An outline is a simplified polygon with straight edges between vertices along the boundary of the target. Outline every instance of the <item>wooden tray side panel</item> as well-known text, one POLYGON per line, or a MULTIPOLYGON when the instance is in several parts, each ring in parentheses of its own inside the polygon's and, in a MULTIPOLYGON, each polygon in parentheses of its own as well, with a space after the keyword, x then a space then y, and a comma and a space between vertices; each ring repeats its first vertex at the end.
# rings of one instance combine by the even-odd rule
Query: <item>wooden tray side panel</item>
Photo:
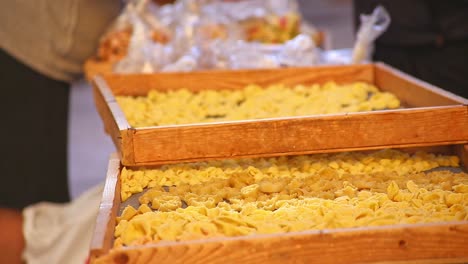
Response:
POLYGON ((153 129, 137 129, 133 136, 134 158, 135 164, 123 164, 128 165, 138 165, 179 162, 231 157, 247 157, 300 154, 332 151, 334 152, 376 148, 403 147, 464 143, 468 142, 468 108, 463 106, 440 107, 437 112, 429 109, 407 109, 395 111, 386 111, 315 117, 256 121, 246 121, 238 123, 213 124, 176 127, 160 127, 153 129))
MULTIPOLYGON (((110 160, 105 189, 91 247, 91 263, 99 264, 106 263, 138 263, 145 264, 156 263, 160 264, 169 263, 274 263, 410 263, 468 263, 468 252, 465 245, 468 240, 468 221, 374 227, 367 227, 347 229, 335 229, 319 231, 308 231, 288 234, 254 235, 245 237, 215 238, 195 241, 173 242, 166 242, 150 245, 117 249, 111 249, 116 216, 120 203, 119 161, 114 153, 110 160)), ((433 151, 434 153, 457 154, 467 168, 468 145, 455 145, 451 146, 430 146, 418 148, 407 148, 402 150, 412 153, 416 151, 433 151)))
POLYGON ((119 152, 123 155, 123 159, 130 162, 133 161, 133 143, 132 139, 133 131, 128 123, 124 114, 116 101, 114 96, 102 77, 98 76, 93 80, 93 90, 94 98, 97 110, 104 124, 105 133, 109 134, 119 152))
POLYGON ((184 73, 132 74, 134 75, 111 75, 105 76, 106 81, 115 95, 140 96, 144 96, 151 90, 156 89, 162 91, 172 90, 184 88, 194 91, 210 89, 216 90, 223 89, 241 89, 250 84, 256 84, 264 86, 279 83, 287 85, 323 83, 330 81, 338 83, 347 83, 357 81, 374 82, 373 66, 369 64, 364 65, 344 66, 326 66, 310 68, 287 68, 279 69, 243 70, 234 70, 228 71, 224 70, 184 73))
POLYGON ((120 183, 119 179, 120 171, 120 161, 117 154, 113 153, 109 161, 108 169, 102 198, 96 222, 94 234, 91 243, 90 252, 91 260, 108 252, 112 246, 112 242, 114 238, 115 221, 120 203, 120 183))
MULTIPOLYGON (((382 64, 366 64, 368 65, 338 66, 258 70, 197 72, 193 73, 165 73, 150 75, 119 75, 97 76, 94 80, 96 104, 108 132, 122 155, 122 163, 129 166, 149 165, 234 157, 249 157, 286 155, 359 150, 371 148, 404 147, 464 143, 468 142, 468 105, 460 105, 463 99, 427 85, 382 64), (131 129, 113 94, 138 95, 146 94, 148 90, 156 88, 161 90, 180 89, 183 84, 195 91, 206 89, 239 89, 254 82, 263 85, 281 82, 287 84, 327 82, 331 80, 338 82, 364 81, 371 82, 386 82, 389 90, 393 89, 403 95, 409 91, 421 93, 431 104, 453 104, 448 106, 425 108, 311 117, 307 118, 283 118, 210 124, 196 124, 181 126, 167 126, 131 129)), ((420 97, 406 95, 409 104, 419 104, 415 100, 420 97)))
POLYGON ((251 236, 247 238, 235 238, 215 239, 199 242, 190 242, 168 243, 164 245, 135 247, 122 250, 113 250, 107 255, 95 261, 96 264, 109 263, 137 263, 141 264, 186 263, 198 264, 207 263, 218 264, 241 263, 245 264, 264 263, 274 264, 293 263, 396 263, 400 262, 409 263, 460 263, 468 261, 468 251, 465 246, 468 239, 468 225, 466 221, 440 224, 428 224, 393 226, 339 230, 327 230, 319 232, 304 232, 296 234, 271 235, 263 236, 251 236))
POLYGON ((100 75, 108 74, 112 74, 113 70, 113 63, 111 62, 105 62, 99 61, 95 58, 91 58, 87 60, 86 61, 84 65, 84 71, 86 80, 87 80, 91 82, 95 76, 100 75))
POLYGON ((458 96, 413 77, 398 70, 392 68, 382 63, 375 63, 375 84, 382 90, 394 93, 406 106, 413 107, 438 106, 460 104, 468 105, 468 100, 458 96))
POLYGON ((468 172, 468 145, 456 145, 455 148, 455 152, 458 156, 460 159, 461 163, 467 172, 468 172))
POLYGON ((93 88, 93 91, 96 108, 103 122, 105 132, 110 135, 111 138, 119 152, 123 151, 121 145, 122 145, 120 131, 117 125, 114 121, 110 108, 111 107, 104 99, 101 93, 96 89, 98 88, 93 88))

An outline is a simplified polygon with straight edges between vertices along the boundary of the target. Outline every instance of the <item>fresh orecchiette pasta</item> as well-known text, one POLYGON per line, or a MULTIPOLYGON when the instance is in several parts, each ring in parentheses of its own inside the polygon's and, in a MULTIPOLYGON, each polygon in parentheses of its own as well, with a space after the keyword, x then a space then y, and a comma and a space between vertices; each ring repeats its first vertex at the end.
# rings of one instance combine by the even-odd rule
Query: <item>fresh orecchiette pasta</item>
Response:
POLYGON ((182 89, 165 92, 154 90, 150 91, 146 97, 117 96, 116 98, 130 124, 135 127, 212 122, 234 120, 255 119, 290 116, 298 116, 365 111, 400 108, 400 102, 393 94, 379 91, 375 86, 362 82, 339 85, 333 82, 329 82, 322 85, 296 85, 290 88, 280 84, 263 87, 256 85, 250 85, 240 90, 203 90, 197 93, 182 89))
POLYGON ((436 155, 420 152, 410 154, 394 150, 384 150, 371 153, 346 153, 270 158, 213 161, 162 166, 158 168, 134 170, 125 167, 121 173, 121 197, 123 201, 135 193, 145 191, 139 198, 139 208, 128 206, 117 219, 114 246, 136 245, 161 241, 179 241, 221 236, 235 236, 347 227, 370 226, 457 220, 468 220, 468 175, 464 173, 454 173, 446 170, 425 172, 436 167, 459 167, 459 159, 455 156, 436 155))

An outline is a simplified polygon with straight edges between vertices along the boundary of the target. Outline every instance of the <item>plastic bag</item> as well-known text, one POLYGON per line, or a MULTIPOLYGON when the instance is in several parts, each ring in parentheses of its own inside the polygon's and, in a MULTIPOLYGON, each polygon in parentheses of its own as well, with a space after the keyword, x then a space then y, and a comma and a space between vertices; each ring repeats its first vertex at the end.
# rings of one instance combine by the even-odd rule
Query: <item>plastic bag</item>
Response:
POLYGON ((145 11, 149 3, 149 0, 129 0, 122 12, 117 18, 114 22, 105 33, 104 37, 110 33, 123 30, 131 26, 131 16, 135 15, 139 16, 143 14, 145 11))
POLYGON ((140 18, 134 15, 129 15, 133 25, 133 33, 129 45, 128 51, 125 57, 119 61, 114 66, 114 72, 119 73, 150 73, 155 72, 170 61, 169 57, 172 53, 164 47, 166 45, 152 41, 148 27, 140 18))
POLYGON ((298 35, 293 39, 285 43, 278 55, 278 59, 279 63, 283 66, 309 66, 316 65, 319 61, 319 55, 314 42, 309 35, 298 35))
POLYGON ((275 57, 270 54, 267 50, 262 49, 264 45, 257 43, 250 43, 243 41, 239 41, 232 46, 227 46, 223 53, 229 54, 227 64, 228 69, 239 69, 272 68, 276 68, 280 66, 278 62, 275 57))
POLYGON ((388 27, 391 21, 390 16, 386 10, 383 6, 377 6, 373 11, 371 15, 360 15, 361 24, 358 31, 356 40, 353 51, 352 58, 352 63, 359 63, 363 62, 370 61, 373 51, 373 44, 376 38, 383 34, 388 27))
POLYGON ((142 11, 147 1, 138 1, 134 0, 129 2, 121 13, 110 27, 101 38, 100 42, 97 56, 100 60, 109 61, 116 61, 120 59, 125 56, 127 52, 130 39, 132 35, 132 27, 129 20, 129 16, 134 13, 138 13, 142 11))
POLYGON ((120 19, 120 23, 131 27, 131 36, 127 42, 126 54, 114 66, 114 71, 118 73, 150 73, 160 71, 187 71, 213 69, 268 68, 287 66, 302 66, 315 65, 318 60, 318 52, 311 37, 304 35, 298 35, 300 18, 297 8, 297 0, 279 1, 242 0, 234 2, 207 0, 180 0, 172 5, 157 6, 145 0, 138 2, 131 1, 120 19), (170 31, 170 38, 163 42, 155 40, 154 33, 156 28, 158 32, 166 30, 170 31), (280 44, 269 44, 269 42, 284 42, 280 44))
POLYGON ((320 56, 320 64, 337 65, 347 64, 351 64, 352 62, 352 57, 353 51, 350 47, 346 49, 341 49, 331 50, 321 51, 320 56))
POLYGON ((303 36, 294 41, 280 45, 266 44, 270 42, 282 42, 289 39, 298 34, 300 18, 297 8, 297 1, 293 0, 283 1, 244 0, 235 2, 221 1, 206 1, 200 7, 200 19, 194 25, 195 38, 194 45, 191 51, 191 57, 197 60, 197 69, 213 69, 272 68, 278 67, 282 65, 293 65, 296 61, 301 65, 310 65, 315 63, 317 57, 314 43, 310 38, 306 41, 303 36), (291 50, 302 45, 302 50, 295 52, 291 50), (257 34, 252 34, 254 28, 257 34), (257 42, 266 42, 265 44, 257 42))
POLYGON ((215 50, 218 56, 214 56, 216 60, 215 65, 224 65, 230 69, 266 68, 276 68, 284 66, 307 66, 316 65, 319 61, 319 54, 311 37, 304 35, 300 35, 284 44, 276 45, 257 43, 253 43, 242 41, 237 41, 234 43, 226 43, 210 50, 215 50), (222 54, 228 54, 228 56, 222 56, 222 54))
POLYGON ((226 25, 230 24, 236 26, 238 32, 242 32, 242 37, 237 39, 266 43, 283 43, 299 34, 300 30, 300 15, 297 7, 298 5, 296 0, 282 0, 284 1, 270 0, 266 1, 262 0, 243 0, 234 2, 222 1, 218 1, 202 6, 200 14, 202 17, 226 25))
POLYGON ((205 5, 201 5, 200 12, 201 16, 217 17, 231 21, 242 21, 250 18, 259 17, 265 17, 269 15, 282 15, 293 12, 298 13, 298 4, 296 0, 242 0, 238 1, 213 1, 205 2, 205 5))
POLYGON ((160 70, 163 72, 186 72, 193 71, 197 69, 197 61, 193 56, 187 55, 183 56, 173 63, 165 66, 160 70))
POLYGON ((163 43, 167 43, 171 37, 171 30, 159 20, 155 14, 155 9, 156 5, 150 0, 133 0, 128 2, 122 13, 120 15, 106 32, 101 39, 98 51, 98 57, 100 60, 113 62, 121 59, 126 56, 134 31, 134 22, 136 17, 149 28, 151 38, 156 42, 163 43))

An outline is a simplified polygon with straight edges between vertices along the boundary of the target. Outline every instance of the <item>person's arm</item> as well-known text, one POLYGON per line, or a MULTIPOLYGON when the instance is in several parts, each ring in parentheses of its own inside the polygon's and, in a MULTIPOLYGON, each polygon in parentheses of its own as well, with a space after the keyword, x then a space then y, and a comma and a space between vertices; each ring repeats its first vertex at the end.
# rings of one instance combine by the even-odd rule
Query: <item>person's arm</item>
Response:
POLYGON ((24 241, 22 225, 23 221, 21 211, 12 209, 0 208, 0 263, 5 263, 18 264, 23 263, 22 258, 22 253, 25 245, 24 241))

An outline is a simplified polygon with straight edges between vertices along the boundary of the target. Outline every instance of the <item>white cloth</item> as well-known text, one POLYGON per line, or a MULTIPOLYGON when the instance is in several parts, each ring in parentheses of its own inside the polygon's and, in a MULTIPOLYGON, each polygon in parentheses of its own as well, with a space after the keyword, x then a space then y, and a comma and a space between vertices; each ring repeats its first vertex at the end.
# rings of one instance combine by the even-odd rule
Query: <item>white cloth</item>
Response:
POLYGON ((30 206, 23 210, 23 229, 25 240, 25 249, 23 253, 23 258, 27 264, 40 264, 45 263, 56 264, 84 264, 88 257, 90 243, 94 229, 96 219, 98 212, 103 190, 103 184, 92 188, 70 203, 62 204, 57 204, 44 202, 30 206))

